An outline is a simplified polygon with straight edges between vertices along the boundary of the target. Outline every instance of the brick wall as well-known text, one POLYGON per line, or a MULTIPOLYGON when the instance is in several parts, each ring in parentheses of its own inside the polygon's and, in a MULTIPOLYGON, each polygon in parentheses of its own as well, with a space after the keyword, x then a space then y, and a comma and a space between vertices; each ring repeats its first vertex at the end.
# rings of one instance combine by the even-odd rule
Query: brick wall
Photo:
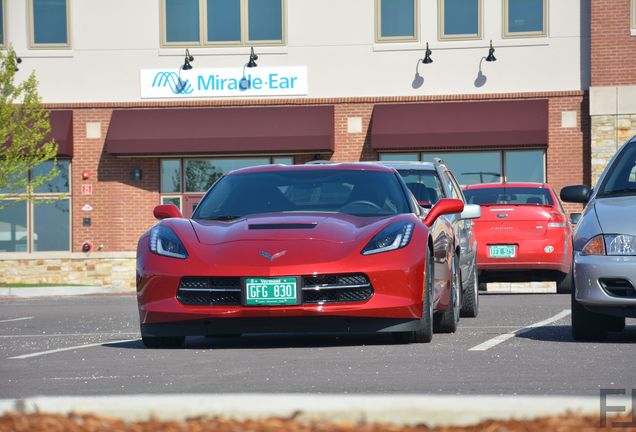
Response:
POLYGON ((80 252, 83 241, 92 241, 96 251, 108 252, 117 251, 135 251, 138 236, 155 223, 151 210, 159 201, 159 161, 154 158, 116 158, 106 153, 104 144, 112 113, 111 109, 76 109, 73 116, 74 156, 72 162, 72 198, 73 252, 80 252), (86 134, 86 122, 99 122, 101 126, 101 137, 97 139, 87 139, 86 134), (143 177, 141 181, 132 180, 131 173, 134 168, 141 168, 143 177), (93 188, 92 195, 82 195, 81 186, 91 184, 93 188), (93 176, 88 180, 82 180, 82 173, 85 169, 93 176), (92 222, 90 227, 83 227, 83 220, 89 216, 92 222), (81 211, 85 203, 94 208, 91 212, 81 211))
POLYGON ((636 84, 636 36, 631 36, 631 0, 591 0, 591 76, 592 86, 603 86, 629 84, 636 84))

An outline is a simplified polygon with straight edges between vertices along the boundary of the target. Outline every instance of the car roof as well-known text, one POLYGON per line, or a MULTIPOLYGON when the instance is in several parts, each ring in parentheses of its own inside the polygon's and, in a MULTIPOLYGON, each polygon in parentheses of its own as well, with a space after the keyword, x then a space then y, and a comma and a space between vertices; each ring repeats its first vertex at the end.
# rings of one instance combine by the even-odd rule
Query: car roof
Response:
POLYGON ((430 171, 435 170, 435 165, 431 162, 407 161, 380 161, 376 162, 371 163, 382 165, 393 168, 398 169, 418 169, 430 171))
POLYGON ((549 189, 548 185, 544 183, 532 182, 507 182, 505 183, 488 183, 476 184, 468 185, 463 188, 464 190, 479 189, 501 188, 510 187, 536 188, 545 189, 549 189))
POLYGON ((366 171, 389 172, 395 172, 394 169, 386 166, 360 162, 362 163, 341 163, 319 164, 293 165, 271 164, 244 168, 235 170, 228 174, 229 175, 250 173, 267 172, 301 171, 366 171))

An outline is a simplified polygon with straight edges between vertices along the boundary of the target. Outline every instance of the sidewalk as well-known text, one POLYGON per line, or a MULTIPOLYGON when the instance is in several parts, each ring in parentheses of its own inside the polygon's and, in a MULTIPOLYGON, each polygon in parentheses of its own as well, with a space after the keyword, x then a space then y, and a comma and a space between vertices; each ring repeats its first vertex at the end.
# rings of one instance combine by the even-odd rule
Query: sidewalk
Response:
MULTIPOLYGON (((387 395, 283 394, 236 394, 216 395, 202 394, 180 395, 167 395, 100 396, 96 397, 39 397, 10 400, 0 400, 0 415, 9 411, 14 411, 27 414, 36 412, 53 414, 88 413, 130 421, 139 421, 151 419, 179 421, 198 416, 220 416, 239 420, 278 417, 294 418, 300 421, 322 420, 332 422, 377 422, 404 425, 426 424, 430 426, 447 425, 470 425, 486 420, 532 419, 559 415, 567 413, 599 416, 600 404, 598 397, 544 396, 493 396, 485 395, 463 396, 441 395, 387 395)), ((611 404, 616 405, 617 400, 613 400, 611 404)))
POLYGON ((97 294, 134 294, 136 290, 132 289, 95 286, 64 286, 42 287, 29 287, 5 288, 0 286, 0 297, 6 297, 25 298, 49 296, 75 296, 97 294))

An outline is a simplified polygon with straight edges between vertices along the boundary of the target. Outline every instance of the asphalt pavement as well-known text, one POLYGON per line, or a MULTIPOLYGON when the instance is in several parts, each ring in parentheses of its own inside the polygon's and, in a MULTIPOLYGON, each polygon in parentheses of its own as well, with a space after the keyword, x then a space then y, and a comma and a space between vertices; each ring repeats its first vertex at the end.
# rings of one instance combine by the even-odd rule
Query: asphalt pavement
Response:
POLYGON ((17 398, 41 395, 90 395, 192 393, 245 393, 426 394, 557 395, 598 396, 600 388, 636 389, 636 320, 629 320, 626 332, 612 334, 606 343, 577 343, 570 337, 569 296, 552 294, 486 294, 481 297, 480 317, 473 319, 463 318, 456 334, 436 334, 431 344, 395 345, 390 335, 348 336, 276 335, 250 335, 234 338, 188 338, 184 349, 149 350, 139 340, 136 300, 133 295, 58 297, 0 300, 0 398, 17 398))

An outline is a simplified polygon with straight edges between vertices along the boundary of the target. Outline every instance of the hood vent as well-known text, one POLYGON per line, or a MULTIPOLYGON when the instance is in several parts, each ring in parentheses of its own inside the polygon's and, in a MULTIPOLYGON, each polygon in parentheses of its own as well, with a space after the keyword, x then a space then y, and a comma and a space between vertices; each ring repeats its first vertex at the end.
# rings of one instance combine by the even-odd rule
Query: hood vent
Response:
POLYGON ((273 223, 271 224, 250 224, 249 227, 250 230, 266 230, 289 229, 312 229, 316 227, 318 223, 273 223))

